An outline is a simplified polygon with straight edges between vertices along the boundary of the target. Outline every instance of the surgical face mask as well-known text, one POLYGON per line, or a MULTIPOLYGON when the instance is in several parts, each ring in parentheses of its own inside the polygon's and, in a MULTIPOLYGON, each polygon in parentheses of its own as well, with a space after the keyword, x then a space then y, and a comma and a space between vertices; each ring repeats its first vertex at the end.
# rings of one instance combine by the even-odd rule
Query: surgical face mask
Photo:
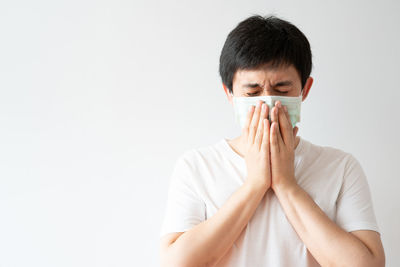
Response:
POLYGON ((296 123, 300 122, 300 116, 302 97, 301 93, 298 97, 280 96, 275 96, 271 95, 263 96, 239 97, 231 95, 233 96, 233 104, 235 116, 235 121, 243 128, 245 124, 247 113, 251 105, 257 106, 258 100, 261 100, 269 106, 269 112, 268 119, 271 123, 271 112, 277 100, 281 101, 282 106, 286 106, 290 117, 292 127, 295 127, 296 123))

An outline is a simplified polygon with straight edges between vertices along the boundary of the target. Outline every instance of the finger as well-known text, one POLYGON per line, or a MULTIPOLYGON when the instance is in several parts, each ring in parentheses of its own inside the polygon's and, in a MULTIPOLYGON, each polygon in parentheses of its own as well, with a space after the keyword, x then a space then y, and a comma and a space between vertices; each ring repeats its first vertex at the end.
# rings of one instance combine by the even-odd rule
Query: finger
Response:
MULTIPOLYGON (((298 132, 298 128, 299 127, 295 126, 293 128, 293 147, 295 146, 296 142, 296 137, 298 132)), ((289 122, 291 123, 290 115, 289 115, 288 111, 287 106, 284 106, 285 113, 287 116, 289 122)))
POLYGON ((272 122, 270 132, 270 147, 271 155, 273 155, 277 153, 279 153, 280 149, 280 145, 278 139, 278 135, 277 135, 279 127, 278 123, 276 122, 272 122))
POLYGON ((278 115, 279 111, 278 104, 280 103, 278 102, 279 101, 275 102, 275 106, 273 108, 272 117, 273 115, 273 120, 276 124, 277 123, 278 128, 276 132, 277 136, 277 140, 279 144, 279 146, 284 145, 284 143, 280 132, 280 128, 279 113, 278 115))
POLYGON ((254 142, 256 133, 258 125, 260 115, 261 103, 263 101, 259 100, 258 102, 257 100, 257 105, 254 112, 249 130, 248 142, 249 140, 250 144, 253 144, 254 142))
MULTIPOLYGON (((270 139, 270 125, 269 120, 265 118, 266 119, 263 119, 264 127, 263 140, 262 139, 261 151, 264 153, 268 153, 269 155, 270 139)), ((268 106, 267 107, 268 109, 268 106)))
POLYGON ((294 139, 297 135, 298 131, 298 127, 296 125, 293 129, 293 133, 294 139))
MULTIPOLYGON (((270 117, 271 121, 271 127, 273 122, 278 122, 278 119, 276 115, 276 111, 277 107, 275 106, 272 106, 271 111, 271 115, 270 113, 271 119, 270 117)), ((276 105, 276 103, 274 104, 276 105)))
POLYGON ((282 138, 283 141, 285 145, 292 147, 293 143, 293 133, 292 135, 293 129, 291 125, 290 119, 288 119, 288 115, 287 115, 285 110, 280 101, 279 100, 278 106, 279 106, 278 110, 278 114, 280 127, 280 131, 282 138))
POLYGON ((257 146, 258 149, 260 149, 262 141, 264 131, 263 126, 264 126, 263 121, 264 118, 266 118, 266 106, 268 106, 264 103, 262 103, 261 108, 261 112, 258 124, 257 133, 256 132, 255 142, 257 146))
POLYGON ((251 105, 248 110, 246 117, 245 124, 242 130, 242 133, 247 140, 249 133, 249 127, 255 108, 255 106, 253 105, 251 105))
POLYGON ((283 106, 285 113, 286 116, 288 121, 289 121, 290 125, 292 125, 291 122, 290 116, 288 112, 287 106, 283 106))

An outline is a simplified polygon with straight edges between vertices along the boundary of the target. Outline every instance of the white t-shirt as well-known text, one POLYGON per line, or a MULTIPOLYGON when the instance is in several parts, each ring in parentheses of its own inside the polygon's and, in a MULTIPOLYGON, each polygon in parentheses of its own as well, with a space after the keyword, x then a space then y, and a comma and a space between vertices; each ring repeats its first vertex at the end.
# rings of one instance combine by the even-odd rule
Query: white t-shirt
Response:
MULTIPOLYGON (((185 151, 177 160, 170 181, 164 220, 161 227, 160 236, 172 232, 184 232, 213 216, 226 201, 245 181, 247 172, 245 160, 230 147, 225 137, 214 144, 185 151)), ((313 199, 331 220, 348 232, 356 230, 368 229, 379 232, 373 208, 369 186, 364 172, 358 161, 352 154, 332 147, 315 145, 299 136, 300 140, 295 150, 295 177, 298 183, 313 199)), ((320 266, 308 250, 288 220, 273 190, 269 188, 244 230, 228 252, 222 257, 217 266, 238 267, 255 266, 259 267, 264 266, 320 266)))

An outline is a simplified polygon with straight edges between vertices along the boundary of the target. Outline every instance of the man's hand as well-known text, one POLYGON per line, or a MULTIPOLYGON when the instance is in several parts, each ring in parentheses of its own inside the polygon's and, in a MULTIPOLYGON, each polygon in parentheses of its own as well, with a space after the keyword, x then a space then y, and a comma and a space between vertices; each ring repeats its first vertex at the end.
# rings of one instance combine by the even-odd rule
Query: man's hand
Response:
POLYGON ((270 154, 269 149, 269 122, 267 118, 268 112, 268 105, 259 100, 256 107, 252 106, 251 107, 247 114, 245 126, 244 126, 242 131, 245 142, 245 153, 244 157, 246 164, 248 173, 246 182, 254 184, 263 188, 267 191, 270 187, 271 183, 270 154))
POLYGON ((272 180, 271 187, 274 191, 292 186, 297 184, 294 173, 294 168, 295 148, 296 142, 295 138, 298 130, 298 126, 292 128, 289 115, 285 106, 282 106, 280 101, 276 101, 271 113, 270 147, 272 180))

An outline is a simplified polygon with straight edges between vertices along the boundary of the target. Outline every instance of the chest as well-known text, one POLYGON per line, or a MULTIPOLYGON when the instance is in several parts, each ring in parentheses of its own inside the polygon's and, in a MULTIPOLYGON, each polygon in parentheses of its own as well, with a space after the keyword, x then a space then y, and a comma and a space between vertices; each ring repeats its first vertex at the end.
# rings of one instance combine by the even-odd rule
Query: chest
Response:
MULTIPOLYGON (((309 172, 299 172, 295 174, 298 185, 306 192, 331 220, 335 220, 336 210, 336 202, 341 185, 340 181, 340 177, 335 177, 339 174, 326 175, 325 171, 315 171, 309 172)), ((206 186, 200 189, 200 194, 206 205, 206 218, 209 218, 215 214, 230 197, 230 196, 242 186, 245 180, 243 173, 225 172, 221 169, 213 171, 213 175, 206 176, 206 186)), ((260 202, 250 222, 260 226, 272 225, 283 226, 290 225, 276 195, 274 193, 272 189, 269 189, 260 202)))

